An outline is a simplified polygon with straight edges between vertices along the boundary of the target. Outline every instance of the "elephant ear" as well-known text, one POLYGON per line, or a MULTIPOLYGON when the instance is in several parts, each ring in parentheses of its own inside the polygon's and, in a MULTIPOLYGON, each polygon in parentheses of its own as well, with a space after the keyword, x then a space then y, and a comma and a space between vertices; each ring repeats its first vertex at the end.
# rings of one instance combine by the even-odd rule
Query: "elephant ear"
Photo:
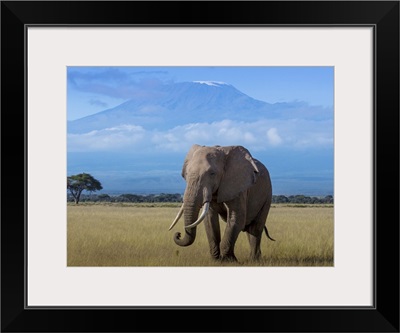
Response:
POLYGON ((218 191, 217 202, 224 202, 229 201, 237 197, 242 192, 246 190, 256 182, 257 175, 259 171, 249 151, 245 148, 241 146, 232 146, 230 147, 220 147, 219 149, 223 150, 226 155, 225 170, 218 191))
POLYGON ((196 150, 197 151, 202 146, 195 144, 190 148, 190 149, 187 154, 184 161, 181 175, 182 175, 183 178, 185 178, 186 170, 188 164, 192 157, 196 150))

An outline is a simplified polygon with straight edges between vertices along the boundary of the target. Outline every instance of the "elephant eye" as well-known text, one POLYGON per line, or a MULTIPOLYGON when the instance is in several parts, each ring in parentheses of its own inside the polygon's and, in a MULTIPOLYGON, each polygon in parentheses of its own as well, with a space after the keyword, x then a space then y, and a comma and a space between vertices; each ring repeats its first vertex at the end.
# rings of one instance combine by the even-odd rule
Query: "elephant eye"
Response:
POLYGON ((215 176, 216 173, 214 171, 210 171, 210 175, 213 176, 215 176))

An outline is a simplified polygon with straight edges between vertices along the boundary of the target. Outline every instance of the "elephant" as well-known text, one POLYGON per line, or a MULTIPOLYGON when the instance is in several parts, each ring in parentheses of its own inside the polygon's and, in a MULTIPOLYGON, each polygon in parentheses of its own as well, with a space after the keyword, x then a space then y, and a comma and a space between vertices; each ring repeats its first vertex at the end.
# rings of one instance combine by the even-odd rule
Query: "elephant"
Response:
POLYGON ((260 242, 264 230, 267 237, 273 241, 268 232, 266 221, 270 209, 272 198, 272 187, 269 172, 263 164, 252 156, 244 146, 201 146, 195 143, 187 153, 182 169, 182 176, 186 182, 186 187, 183 198, 183 203, 176 217, 169 228, 171 231, 183 214, 184 218, 185 232, 183 239, 180 232, 175 233, 174 240, 177 245, 185 247, 194 243, 196 236, 196 227, 204 220, 211 258, 223 261, 237 261, 234 251, 235 244, 241 231, 246 232, 250 246, 250 260, 259 260, 261 256, 260 242), (226 224, 222 240, 219 222, 219 216, 226 224), (198 212, 203 208, 200 217, 198 212))

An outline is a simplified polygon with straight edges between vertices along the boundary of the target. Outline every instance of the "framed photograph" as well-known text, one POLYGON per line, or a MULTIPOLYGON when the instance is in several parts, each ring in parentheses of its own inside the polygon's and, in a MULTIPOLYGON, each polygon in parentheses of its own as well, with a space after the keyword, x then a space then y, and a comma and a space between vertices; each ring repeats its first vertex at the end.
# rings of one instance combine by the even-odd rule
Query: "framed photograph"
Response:
POLYGON ((5 332, 171 332, 247 332, 264 331, 287 332, 399 332, 399 1, 299 1, 215 2, 123 1, 38 2, 2 1, 1 6, 2 49, 2 194, 1 330, 5 332))
MULTIPOLYGON (((334 89, 334 66, 207 66, 67 66, 67 172, 68 176, 67 213, 67 266, 72 267, 149 267, 214 267, 218 270, 222 267, 274 266, 285 267, 334 267, 334 181, 334 116, 333 111, 334 89), (229 212, 238 211, 247 214, 243 234, 239 227, 243 220, 229 212), (82 183, 90 183, 92 193, 83 192, 82 183), (211 229, 205 215, 213 213, 214 222, 211 229), (250 239, 250 248, 245 234, 259 239, 260 245, 250 239), (254 204, 239 208, 241 200, 254 204), (206 227, 188 226, 202 223, 200 211, 206 227), (272 237, 284 233, 278 244, 272 237), (160 236, 149 244, 148 237, 160 236), (236 232, 230 232, 230 226, 238 227, 236 232), (301 97, 305 102, 290 99, 301 97)), ((141 30, 141 34, 150 35, 144 40, 158 38, 162 31, 153 27, 141 30)), ((208 28, 207 33, 218 34, 218 29, 208 28)), ((192 35, 201 31, 188 28, 192 35)), ((172 28, 169 33, 173 34, 181 32, 172 28)), ((274 28, 274 34, 282 33, 274 28)))

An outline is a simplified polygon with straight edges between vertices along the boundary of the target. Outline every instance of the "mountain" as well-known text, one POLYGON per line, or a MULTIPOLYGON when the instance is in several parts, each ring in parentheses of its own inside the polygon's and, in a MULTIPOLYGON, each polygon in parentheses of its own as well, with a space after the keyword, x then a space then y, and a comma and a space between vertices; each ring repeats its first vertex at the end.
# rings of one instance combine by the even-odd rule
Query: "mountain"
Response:
POLYGON ((68 133, 73 134, 87 133, 91 131, 115 127, 123 125, 131 125, 140 126, 145 129, 165 130, 177 126, 192 123, 219 121, 225 119, 240 121, 254 121, 264 117, 272 118, 293 117, 293 113, 303 112, 300 116, 304 119, 311 111, 314 118, 316 114, 320 117, 329 116, 322 113, 320 108, 313 112, 313 108, 305 103, 280 103, 272 104, 252 98, 237 89, 233 86, 222 82, 204 81, 197 81, 193 82, 185 82, 163 85, 142 96, 131 99, 113 108, 82 118, 68 122, 68 133))
POLYGON ((232 118, 232 110, 237 110, 236 119, 246 119, 256 116, 261 112, 266 112, 271 104, 256 100, 244 94, 229 84, 212 82, 200 81, 196 82, 187 82, 164 85, 144 96, 131 99, 113 108, 76 120, 68 122, 68 133, 82 133, 125 125, 139 125, 146 129, 153 128, 161 130, 169 127, 195 122, 210 122, 221 119, 225 116, 232 118))

